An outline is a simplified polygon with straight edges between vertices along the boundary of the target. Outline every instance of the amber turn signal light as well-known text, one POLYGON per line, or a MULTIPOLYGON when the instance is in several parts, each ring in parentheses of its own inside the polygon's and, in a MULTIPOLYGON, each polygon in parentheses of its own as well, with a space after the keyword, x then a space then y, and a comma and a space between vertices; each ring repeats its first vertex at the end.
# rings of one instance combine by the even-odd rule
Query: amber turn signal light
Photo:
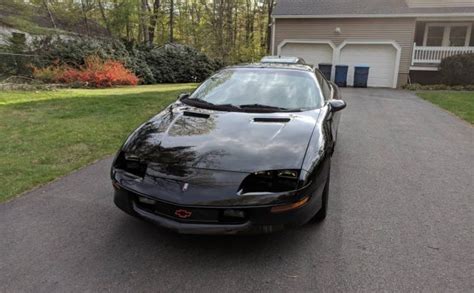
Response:
POLYGON ((286 205, 276 206, 272 207, 271 209, 271 213, 280 213, 285 212, 299 208, 306 204, 309 200, 309 196, 307 196, 302 199, 294 203, 286 205))

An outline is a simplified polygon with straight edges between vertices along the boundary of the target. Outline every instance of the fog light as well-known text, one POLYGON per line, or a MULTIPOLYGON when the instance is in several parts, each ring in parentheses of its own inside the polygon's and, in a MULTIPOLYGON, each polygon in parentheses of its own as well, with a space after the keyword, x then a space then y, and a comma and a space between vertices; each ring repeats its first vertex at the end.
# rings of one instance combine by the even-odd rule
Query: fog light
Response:
POLYGON ((156 201, 151 199, 139 196, 138 199, 139 202, 145 204, 149 205, 153 205, 157 202, 156 201))
POLYGON ((271 210, 272 213, 278 213, 285 212, 296 209, 301 207, 307 203, 309 199, 309 196, 308 196, 294 203, 286 205, 276 206, 272 207, 271 210))
POLYGON ((228 209, 229 210, 224 210, 223 215, 226 217, 241 218, 245 218, 245 213, 242 211, 238 210, 234 210, 228 209))

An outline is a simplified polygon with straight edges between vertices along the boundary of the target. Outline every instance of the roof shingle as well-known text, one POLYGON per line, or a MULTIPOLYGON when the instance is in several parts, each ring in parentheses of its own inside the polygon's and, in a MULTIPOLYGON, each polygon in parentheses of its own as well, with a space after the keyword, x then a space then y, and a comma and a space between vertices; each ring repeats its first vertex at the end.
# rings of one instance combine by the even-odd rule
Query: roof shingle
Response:
POLYGON ((273 12, 274 16, 290 15, 301 16, 307 15, 322 16, 363 14, 365 15, 392 14, 400 15, 405 14, 428 14, 451 13, 474 13, 474 7, 457 7, 435 8, 410 8, 404 0, 279 0, 273 12))

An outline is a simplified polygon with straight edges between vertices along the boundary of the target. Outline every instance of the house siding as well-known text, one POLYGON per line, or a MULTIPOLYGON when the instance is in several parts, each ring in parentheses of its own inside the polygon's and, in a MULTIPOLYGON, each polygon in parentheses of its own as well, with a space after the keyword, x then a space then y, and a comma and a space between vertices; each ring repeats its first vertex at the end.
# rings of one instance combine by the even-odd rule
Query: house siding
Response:
POLYGON ((414 40, 416 24, 415 18, 388 18, 382 19, 373 18, 333 19, 278 19, 277 17, 275 27, 274 51, 276 54, 278 45, 285 39, 324 39, 331 40, 337 47, 345 40, 395 40, 401 48, 401 55, 399 71, 398 86, 400 86, 407 83, 411 62, 414 40), (338 26, 341 30, 340 35, 334 31, 338 26))
POLYGON ((472 4, 472 0, 408 0, 406 1, 409 7, 416 8, 425 8, 446 7, 472 7, 474 4, 473 2, 472 4))

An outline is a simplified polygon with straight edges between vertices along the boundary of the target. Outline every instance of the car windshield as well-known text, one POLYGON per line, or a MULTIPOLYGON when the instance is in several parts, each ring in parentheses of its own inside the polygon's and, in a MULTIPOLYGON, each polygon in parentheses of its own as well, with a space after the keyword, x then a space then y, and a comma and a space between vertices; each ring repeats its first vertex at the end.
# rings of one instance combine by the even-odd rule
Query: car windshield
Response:
POLYGON ((216 74, 204 82, 188 99, 188 101, 198 101, 206 105, 233 107, 240 110, 263 109, 281 111, 298 111, 321 107, 322 100, 318 86, 311 72, 289 69, 261 68, 234 68, 232 69, 226 69, 216 74))

